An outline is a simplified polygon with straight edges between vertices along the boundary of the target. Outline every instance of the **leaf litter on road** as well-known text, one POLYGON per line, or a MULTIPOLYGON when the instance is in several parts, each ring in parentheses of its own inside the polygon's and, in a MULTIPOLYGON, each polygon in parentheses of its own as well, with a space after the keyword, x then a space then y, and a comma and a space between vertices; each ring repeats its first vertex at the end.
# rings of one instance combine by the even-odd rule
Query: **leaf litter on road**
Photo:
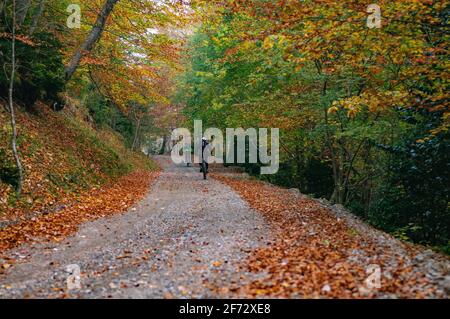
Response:
MULTIPOLYGON (((427 276, 426 270, 414 264, 413 257, 418 251, 413 245, 401 244, 401 249, 396 250, 392 247, 376 241, 350 227, 344 220, 333 215, 330 210, 315 200, 295 194, 289 190, 280 188, 254 179, 239 179, 219 174, 213 174, 214 178, 228 185, 250 204, 252 208, 260 212, 271 225, 275 239, 266 247, 262 247, 252 251, 249 258, 242 266, 253 272, 267 273, 266 277, 255 281, 240 288, 240 294, 252 297, 313 298, 422 298, 445 297, 445 290, 427 276), (367 270, 372 265, 379 265, 381 272, 379 288, 367 287, 371 272, 367 270)), ((443 257, 446 267, 449 261, 443 257)))
POLYGON ((41 239, 60 241, 69 235, 75 232, 81 223, 115 214, 124 212, 144 197, 152 183, 158 178, 160 172, 152 172, 139 170, 122 177, 114 184, 94 189, 83 193, 75 204, 53 214, 42 215, 29 220, 24 220, 17 224, 0 229, 0 252, 20 245, 24 243, 31 243, 41 239))

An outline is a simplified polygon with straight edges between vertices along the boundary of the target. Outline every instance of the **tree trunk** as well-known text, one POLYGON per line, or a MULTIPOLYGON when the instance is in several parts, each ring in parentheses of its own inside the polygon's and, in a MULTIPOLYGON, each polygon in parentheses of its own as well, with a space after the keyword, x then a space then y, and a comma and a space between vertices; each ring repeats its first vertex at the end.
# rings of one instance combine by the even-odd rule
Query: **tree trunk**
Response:
POLYGON ((5 6, 6 2, 6 0, 0 0, 0 16, 4 15, 3 14, 3 10, 5 6))
MULTIPOLYGON (((165 140, 164 153, 167 154, 168 154, 172 151, 173 147, 171 136, 170 134, 166 136, 165 135, 165 140)), ((173 129, 172 129, 169 131, 173 131, 173 129)))
POLYGON ((22 190, 23 178, 23 170, 17 148, 17 130, 15 116, 13 97, 14 83, 15 74, 16 68, 15 43, 16 33, 16 0, 13 0, 13 9, 12 16, 13 14, 12 33, 12 55, 11 53, 12 62, 10 78, 10 82, 8 94, 9 100, 9 108, 11 123, 12 133, 11 140, 11 144, 12 150, 19 176, 18 184, 16 190, 17 194, 20 194, 22 190))
MULTIPOLYGON (((339 157, 336 153, 334 148, 331 134, 329 130, 328 110, 324 107, 324 118, 325 124, 326 140, 326 144, 330 153, 333 172, 334 189, 332 194, 330 198, 330 202, 335 203, 339 203, 340 191, 341 187, 340 182, 340 170, 339 157)), ((328 82, 325 79, 323 86, 322 93, 324 97, 327 92, 327 86, 328 82)))
POLYGON ((167 140, 167 136, 165 135, 163 135, 163 137, 162 146, 160 151, 160 155, 164 155, 165 153, 167 140))
POLYGON ((69 81, 76 70, 83 56, 91 52, 95 45, 99 40, 104 30, 106 22, 112 11, 115 5, 119 0, 106 0, 100 12, 97 17, 97 19, 89 34, 85 40, 79 48, 75 52, 65 70, 65 75, 66 81, 69 81))
POLYGON ((17 2, 15 11, 16 13, 16 25, 19 29, 21 27, 24 22, 31 4, 31 0, 16 0, 17 2))
POLYGON ((139 135, 140 133, 141 119, 139 118, 136 119, 136 124, 135 133, 132 146, 132 150, 134 151, 138 150, 136 149, 139 144, 139 135))
POLYGON ((307 192, 307 188, 306 186, 307 184, 305 179, 303 178, 304 172, 303 158, 301 157, 301 153, 299 148, 297 144, 295 147, 295 162, 296 176, 295 185, 299 190, 303 192, 303 191, 307 192))
POLYGON ((45 4, 45 0, 40 0, 39 2, 38 9, 32 20, 32 22, 29 31, 29 35, 31 36, 35 31, 36 30, 39 23, 39 21, 44 11, 45 4))

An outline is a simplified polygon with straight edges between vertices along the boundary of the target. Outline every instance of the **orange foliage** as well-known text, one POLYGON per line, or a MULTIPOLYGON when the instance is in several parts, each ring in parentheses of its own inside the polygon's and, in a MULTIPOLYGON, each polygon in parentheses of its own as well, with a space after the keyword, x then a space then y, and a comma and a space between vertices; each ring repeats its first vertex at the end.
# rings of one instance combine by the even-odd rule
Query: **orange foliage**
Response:
MULTIPOLYGON (((373 298, 392 293, 403 298, 423 298, 436 296, 436 290, 430 284, 425 273, 416 272, 401 256, 395 257, 395 253, 389 246, 382 246, 365 234, 358 233, 355 229, 350 228, 345 221, 334 216, 328 209, 311 199, 297 197, 288 190, 275 187, 258 181, 235 179, 216 174, 215 178, 230 186, 237 192, 255 209, 261 213, 271 225, 276 235, 274 241, 267 247, 254 250, 244 267, 253 272, 267 272, 269 276, 241 288, 240 292, 251 297, 260 297, 265 296, 287 298, 291 297, 312 298, 373 298), (365 291, 361 289, 367 277, 366 271, 361 264, 349 258, 354 250, 361 251, 361 255, 367 257, 363 265, 378 264, 385 271, 388 258, 396 258, 397 267, 392 272, 392 279, 382 275, 380 290, 365 291)), ((411 256, 414 252, 412 247, 403 247, 411 256)))
POLYGON ((80 224, 84 222, 123 212, 142 199, 147 193, 151 183, 155 181, 159 174, 158 172, 136 171, 128 175, 121 177, 118 182, 104 187, 92 189, 83 193, 72 202, 67 204, 67 207, 56 213, 52 213, 22 221, 17 224, 0 229, 0 251, 14 247, 24 243, 31 243, 40 238, 51 240, 60 241, 66 236, 75 232, 80 224))

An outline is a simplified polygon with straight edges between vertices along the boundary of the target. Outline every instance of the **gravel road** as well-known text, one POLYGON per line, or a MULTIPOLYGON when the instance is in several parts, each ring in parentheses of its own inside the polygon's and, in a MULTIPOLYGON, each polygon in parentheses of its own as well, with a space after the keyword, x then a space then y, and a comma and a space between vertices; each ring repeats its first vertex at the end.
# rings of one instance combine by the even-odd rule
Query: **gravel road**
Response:
POLYGON ((253 211, 231 188, 211 179, 204 181, 197 168, 175 165, 167 157, 156 157, 164 171, 144 201, 126 213, 83 224, 75 235, 59 243, 47 243, 30 246, 22 246, 11 251, 10 255, 19 261, 0 278, 0 298, 7 298, 178 298, 194 298, 235 297, 233 288, 255 279, 255 274, 244 272, 238 265, 247 257, 249 250, 266 245, 269 240, 269 227, 259 213, 253 211), (80 286, 76 279, 79 268, 80 286))

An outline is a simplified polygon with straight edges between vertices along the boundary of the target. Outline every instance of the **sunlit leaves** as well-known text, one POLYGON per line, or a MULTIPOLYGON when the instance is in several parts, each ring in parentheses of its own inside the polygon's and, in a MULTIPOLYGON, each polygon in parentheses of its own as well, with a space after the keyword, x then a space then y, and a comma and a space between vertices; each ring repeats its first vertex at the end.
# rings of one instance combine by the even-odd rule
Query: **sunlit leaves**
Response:
MULTIPOLYGON (((179 69, 179 58, 183 43, 187 23, 193 19, 193 12, 188 5, 175 1, 143 1, 126 0, 118 2, 109 20, 104 33, 95 50, 82 61, 80 76, 87 71, 92 79, 108 93, 108 98, 125 111, 128 102, 133 101, 143 104, 167 101, 163 92, 156 90, 159 86, 156 82, 161 81, 166 68, 179 69)), ((66 52, 69 56, 76 46, 86 35, 89 30, 88 26, 95 21, 97 11, 102 1, 97 0, 93 3, 83 5, 84 23, 82 30, 74 30, 72 35, 77 38, 76 44, 67 37, 66 43, 73 43, 66 47, 66 52)), ((78 85, 77 80, 72 86, 78 85)))

